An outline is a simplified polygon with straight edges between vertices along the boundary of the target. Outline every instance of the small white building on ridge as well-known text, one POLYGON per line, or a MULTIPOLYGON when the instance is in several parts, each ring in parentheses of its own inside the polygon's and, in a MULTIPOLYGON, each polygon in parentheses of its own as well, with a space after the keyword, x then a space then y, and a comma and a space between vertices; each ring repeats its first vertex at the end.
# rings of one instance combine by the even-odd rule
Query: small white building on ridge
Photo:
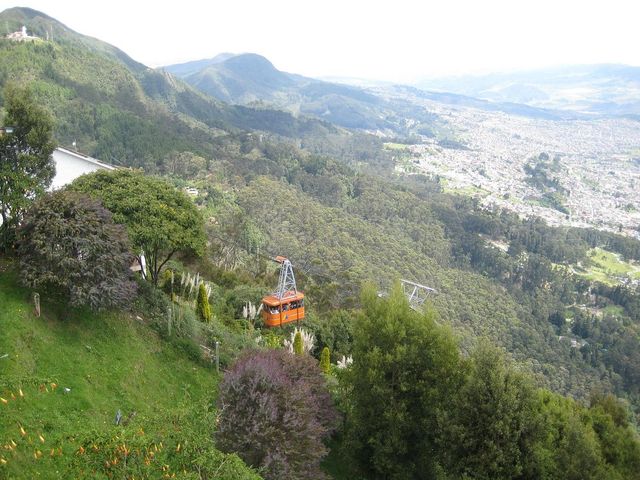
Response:
POLYGON ((53 153, 53 158, 55 165, 56 172, 49 190, 55 190, 61 188, 69 184, 74 180, 82 175, 100 170, 114 170, 116 167, 102 162, 96 159, 68 149, 57 147, 53 153))
POLYGON ((21 42, 30 41, 36 41, 41 40, 39 37, 28 35, 27 31, 26 26, 22 26, 21 30, 11 33, 7 34, 6 37, 8 40, 21 42))

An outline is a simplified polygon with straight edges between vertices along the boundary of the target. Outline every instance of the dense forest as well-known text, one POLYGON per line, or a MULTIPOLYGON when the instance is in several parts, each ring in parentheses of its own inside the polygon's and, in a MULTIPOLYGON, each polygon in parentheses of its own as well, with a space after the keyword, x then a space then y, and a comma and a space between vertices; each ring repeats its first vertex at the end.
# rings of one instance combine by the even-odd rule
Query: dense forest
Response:
MULTIPOLYGON (((55 41, 19 44, 0 39, 0 86, 22 84, 53 118, 54 136, 63 145, 75 140, 81 150, 106 161, 160 177, 177 189, 189 186, 199 189, 195 201, 208 242, 172 258, 153 278, 159 289, 141 281, 135 308, 163 338, 172 338, 178 348, 198 358, 198 345, 221 345, 219 361, 231 372, 222 391, 241 381, 243 369, 263 376, 276 385, 295 383, 301 389, 287 399, 308 410, 299 393, 320 389, 309 365, 273 354, 248 358, 245 349, 258 343, 267 348, 295 341, 295 331, 267 331, 250 311, 275 284, 277 273, 267 258, 282 254, 292 260, 309 308, 303 327, 316 339, 305 354, 319 359, 326 346, 333 364, 353 357, 353 368, 327 374, 335 409, 309 427, 317 434, 313 441, 334 443, 326 469, 335 475, 336 464, 368 478, 517 478, 583 478, 579 465, 588 465, 593 478, 638 478, 637 426, 640 410, 640 295, 633 285, 599 283, 578 274, 575 267, 591 263, 590 251, 597 247, 618 254, 622 259, 640 261, 640 241, 598 230, 548 226, 539 219, 523 219, 507 211, 482 209, 473 198, 444 193, 437 178, 396 173, 393 159, 380 138, 272 109, 231 106, 204 96, 167 74, 148 69, 108 45, 77 34, 31 10, 11 10, 1 18, 14 26, 30 15, 37 35, 54 32, 55 41), (428 312, 414 313, 397 289, 400 277, 434 287, 428 312), (209 289, 210 313, 198 313, 194 277, 209 289), (395 408, 377 412, 388 397, 396 399, 395 408), (475 418, 487 419, 474 432, 468 423, 475 418), (504 400, 505 409, 493 408, 488 399, 504 400), (489 447, 485 439, 498 438, 505 443, 489 447), (394 368, 394 363, 412 366, 404 373, 394 368), (291 373, 297 362, 303 378, 291 373)), ((254 466, 263 462, 265 478, 300 478, 304 476, 277 477, 285 469, 303 469, 262 452, 241 453, 236 438, 226 437, 222 428, 216 441, 254 466)), ((542 169, 532 165, 529 177, 542 188, 554 188, 542 169)), ((73 189, 100 196, 101 188, 78 181, 73 189)), ((110 196, 99 198, 107 206, 110 196)))

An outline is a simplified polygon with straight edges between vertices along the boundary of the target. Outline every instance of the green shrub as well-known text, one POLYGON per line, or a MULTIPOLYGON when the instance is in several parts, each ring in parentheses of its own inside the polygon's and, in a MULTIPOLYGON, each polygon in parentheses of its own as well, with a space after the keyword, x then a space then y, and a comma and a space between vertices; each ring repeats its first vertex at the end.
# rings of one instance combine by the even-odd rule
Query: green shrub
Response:
POLYGON ((262 334, 263 343, 262 343, 266 348, 271 349, 277 349, 282 347, 283 343, 284 337, 272 330, 269 330, 262 334))
POLYGON ((301 331, 297 330, 294 337, 293 348, 294 353, 297 355, 302 355, 304 351, 304 346, 301 331))
POLYGON ((200 283, 198 292, 197 303, 197 310, 200 320, 207 323, 211 321, 212 316, 207 293, 204 283, 200 283))
POLYGON ((320 367, 322 371, 326 374, 329 374, 331 370, 330 357, 330 353, 329 348, 325 346, 322 351, 321 353, 320 360, 320 367))
POLYGON ((168 336, 168 311, 172 308, 172 304, 169 298, 149 282, 144 281, 138 278, 138 295, 133 304, 133 311, 144 319, 148 321, 151 326, 163 336, 168 336))
POLYGON ((232 290, 227 291, 224 296, 224 305, 222 308, 221 314, 229 319, 237 319, 242 317, 242 311, 248 301, 258 306, 264 293, 264 288, 247 285, 235 286, 232 290))
POLYGON ((194 338, 197 332, 198 327, 198 323, 195 312, 191 306, 178 303, 172 305, 172 311, 171 334, 183 338, 194 338))
POLYGON ((203 360, 202 352, 200 346, 191 339, 189 338, 174 338, 171 343, 179 350, 186 354, 188 358, 194 361, 199 362, 203 360))
POLYGON ((212 322, 206 325, 200 324, 204 338, 204 343, 212 349, 215 347, 215 342, 219 341, 219 354, 221 367, 225 367, 231 364, 244 350, 254 348, 258 345, 254 336, 251 332, 245 331, 237 331, 229 328, 218 320, 214 319, 212 322))

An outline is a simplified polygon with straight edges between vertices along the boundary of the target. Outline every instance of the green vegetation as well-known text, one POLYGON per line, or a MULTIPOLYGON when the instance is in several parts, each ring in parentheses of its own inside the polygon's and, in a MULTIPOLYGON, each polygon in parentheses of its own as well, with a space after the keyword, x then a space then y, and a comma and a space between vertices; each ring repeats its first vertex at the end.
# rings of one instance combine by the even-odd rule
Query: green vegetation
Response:
POLYGON ((329 349, 326 345, 322 350, 321 352, 320 359, 320 368, 325 374, 329 374, 331 370, 330 357, 330 353, 329 349))
POLYGON ((162 71, 156 71, 134 61, 123 52, 103 42, 81 35, 52 19, 33 10, 16 8, 3 11, 0 20, 9 30, 28 24, 35 35, 45 38, 49 35, 54 41, 16 43, 0 38, 0 82, 29 83, 38 102, 56 117, 55 135, 64 146, 76 141, 80 150, 108 162, 144 168, 147 172, 164 173, 162 164, 166 158, 186 151, 205 157, 236 152, 237 138, 244 130, 262 130, 267 138, 280 138, 297 143, 301 138, 308 149, 356 158, 370 149, 364 143, 382 145, 376 137, 363 134, 349 135, 326 122, 309 118, 297 118, 286 112, 272 109, 231 106, 212 99, 162 71))
POLYGON ((135 297, 136 286, 132 279, 130 268, 133 258, 124 226, 114 223, 110 212, 97 201, 76 192, 57 191, 45 195, 34 202, 25 215, 18 231, 18 237, 21 279, 23 283, 31 288, 53 295, 60 294, 73 306, 88 306, 94 309, 125 306, 135 297))
POLYGON ((569 209, 564 205, 565 197, 559 192, 545 192, 542 196, 537 202, 542 206, 554 209, 568 216, 570 213, 569 209))
POLYGON ((571 213, 564 204, 566 191, 560 184, 556 173, 561 168, 560 161, 557 157, 551 162, 547 153, 543 152, 536 158, 532 158, 530 163, 525 165, 524 169, 527 176, 526 181, 541 192, 541 197, 534 200, 542 206, 554 209, 565 214, 571 213))
MULTIPOLYGON (((44 296, 44 317, 36 320, 9 272, 0 279, 1 327, 9 332, 0 342, 2 380, 0 408, 11 414, 0 417, 0 444, 15 447, 0 451, 10 473, 76 477, 112 474, 157 478, 162 462, 174 472, 199 470, 201 476, 254 477, 238 458, 220 453, 212 441, 218 413, 212 406, 216 393, 215 373, 202 365, 202 353, 219 348, 221 367, 232 369, 238 356, 248 348, 280 349, 292 329, 263 331, 255 307, 277 281, 277 274, 264 257, 285 254, 294 262, 299 285, 305 292, 305 330, 315 336, 314 357, 328 348, 338 365, 323 376, 346 424, 331 441, 330 470, 351 479, 358 467, 375 478, 457 477, 488 478, 579 478, 582 464, 597 478, 632 478, 637 470, 637 410, 640 405, 640 296, 632 286, 610 285, 576 276, 569 266, 588 262, 590 249, 602 248, 629 263, 640 260, 640 241, 590 229, 554 228, 537 219, 522 220, 510 212, 480 209, 477 200, 443 192, 441 183, 422 176, 399 176, 381 139, 278 111, 225 106, 158 72, 149 71, 116 49, 61 28, 58 23, 29 10, 12 10, 0 17, 19 27, 25 16, 33 20, 36 33, 52 30, 57 41, 18 45, 0 39, 0 82, 27 78, 37 100, 54 114, 59 140, 79 139, 81 147, 102 159, 168 176, 176 187, 195 186, 201 192, 193 201, 170 188, 167 182, 127 171, 77 181, 89 194, 101 189, 105 206, 126 226, 135 249, 152 256, 153 282, 141 282, 133 313, 90 314, 44 296), (429 301, 439 316, 411 311, 393 281, 404 277, 436 288, 429 301), (197 299, 203 280, 211 291, 211 322, 197 322, 197 299), (125 427, 110 425, 117 409, 139 412, 125 427), (26 398, 46 399, 44 411, 21 400, 20 388, 26 398), (366 279, 391 296, 382 300, 372 288, 360 291, 366 279), (487 337, 517 360, 517 368, 501 352, 483 342, 487 337), (599 389, 627 399, 632 409, 613 397, 592 394, 599 389), (55 440, 53 456, 35 446, 55 440), (172 274, 160 275, 163 264, 172 274)), ((531 167, 531 178, 547 195, 561 192, 552 174, 560 166, 541 154, 531 167)), ((282 434, 280 411, 274 407, 259 432, 282 434)), ((273 398, 290 399, 308 411, 298 392, 276 390, 273 398)), ((226 449, 249 454, 239 436, 226 449)), ((300 354, 307 362, 319 373, 318 360, 300 354)))
POLYGON ((472 478, 483 479, 544 478, 585 478, 585 474, 590 478, 635 478, 640 462, 640 438, 630 425, 628 408, 610 395, 593 394, 588 409, 570 400, 537 388, 529 375, 517 370, 503 352, 485 342, 480 343, 467 359, 463 359, 449 330, 434 323, 432 313, 421 314, 411 310, 398 285, 387 299, 380 299, 372 288, 363 292, 363 310, 355 326, 354 363, 342 380, 348 394, 345 409, 347 423, 346 436, 340 446, 362 478, 472 478))
POLYGON ((600 282, 612 286, 620 284, 620 279, 640 279, 640 267, 629 262, 622 260, 620 255, 598 247, 587 251, 588 260, 584 262, 584 268, 578 271, 579 275, 590 280, 600 282))
POLYGON ((14 85, 5 86, 4 95, 5 118, 0 117, 0 126, 13 126, 13 132, 0 135, 0 249, 7 249, 14 239, 15 229, 30 201, 36 196, 42 194, 51 183, 55 172, 55 168, 51 155, 55 146, 52 140, 52 119, 37 103, 29 91, 14 85))
POLYGON ((383 146, 386 149, 398 152, 403 152, 407 150, 407 145, 405 144, 389 142, 385 142, 383 146))
POLYGON ((200 427, 215 397, 217 378, 214 371, 190 359, 132 314, 124 313, 95 314, 85 310, 73 310, 42 297, 42 318, 35 317, 25 291, 17 286, 10 264, 3 262, 0 266, 0 324, 3 334, 0 341, 0 395, 6 402, 0 403, 0 444, 11 448, 3 448, 0 455, 6 462, 0 473, 7 478, 95 478, 94 472, 157 478, 163 474, 164 465, 169 465, 169 472, 194 471, 201 457, 207 456, 205 470, 214 471, 219 467, 225 472, 224 479, 255 478, 238 460, 215 451, 209 430, 200 427), (161 443, 164 450, 146 464, 147 450, 161 443), (128 469, 122 469, 122 445, 130 450, 128 469), (122 415, 121 426, 113 425, 118 410, 122 415), (120 458, 120 464, 106 467, 115 458, 120 458), (246 476, 240 477, 231 474, 232 468, 246 476))
POLYGON ((139 258, 143 253, 146 258, 151 279, 157 287, 160 277, 160 273, 165 264, 178 252, 189 254, 201 255, 205 245, 204 229, 202 216, 188 196, 174 188, 164 180, 145 176, 141 173, 128 170, 106 171, 102 170, 76 179, 70 187, 73 191, 81 192, 101 200, 102 204, 113 213, 114 221, 126 225, 130 240, 139 258))
POLYGON ((523 477, 534 477, 539 467, 531 456, 542 436, 541 427, 536 411, 537 401, 534 385, 530 378, 514 370, 501 351, 483 342, 473 352, 469 360, 467 376, 462 386, 455 394, 455 404, 449 425, 452 445, 448 461, 450 469, 460 478, 508 479, 523 477))
POLYGON ((299 355, 303 355, 304 351, 304 346, 302 336, 302 334, 300 330, 296 330, 294 335, 293 346, 293 350, 294 354, 299 355))
POLYGON ((469 185, 464 187, 456 186, 448 186, 443 188, 443 192, 471 197, 477 197, 481 198, 487 196, 490 192, 474 185, 469 185))
POLYGON ((457 347, 449 331, 436 325, 432 314, 421 315, 411 310, 399 284, 395 284, 388 300, 379 301, 376 290, 372 286, 363 292, 363 310, 357 319, 354 331, 353 366, 348 372, 347 383, 350 394, 347 421, 348 443, 351 454, 366 478, 433 478, 437 473, 437 459, 433 454, 446 427, 445 407, 461 383, 459 372, 457 347))
POLYGON ((369 131, 395 131, 404 134, 415 129, 407 126, 406 117, 423 121, 422 131, 431 132, 430 126, 438 116, 434 113, 406 102, 390 98, 384 100, 360 88, 306 78, 278 71, 265 57, 250 53, 245 53, 210 62, 200 61, 165 67, 169 71, 206 94, 228 103, 249 105, 255 108, 267 108, 271 105, 298 114, 317 117, 338 126, 353 129, 365 129, 369 131))
POLYGON ((198 290, 197 305, 197 310, 200 320, 206 322, 210 322, 212 318, 211 308, 209 303, 207 291, 204 283, 200 283, 198 290))

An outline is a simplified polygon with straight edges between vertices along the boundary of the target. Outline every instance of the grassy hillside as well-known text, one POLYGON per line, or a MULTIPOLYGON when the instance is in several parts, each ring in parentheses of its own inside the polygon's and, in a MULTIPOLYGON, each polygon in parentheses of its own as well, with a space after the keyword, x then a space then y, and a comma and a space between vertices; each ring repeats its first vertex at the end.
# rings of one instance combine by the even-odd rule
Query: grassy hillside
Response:
MULTIPOLYGON (((218 377, 214 369, 195 362, 165 341, 135 316, 123 313, 94 314, 83 310, 70 310, 44 300, 42 317, 36 318, 26 290, 16 285, 15 276, 5 262, 0 268, 0 397, 5 400, 0 402, 0 457, 7 462, 0 466, 0 478, 75 478, 92 477, 95 473, 121 472, 121 462, 108 468, 103 464, 117 457, 121 444, 130 444, 128 473, 157 478, 161 476, 163 465, 169 465, 174 470, 193 459, 192 455, 207 447, 214 452, 211 437, 214 424, 209 408, 215 394, 218 377), (145 465, 144 449, 163 442, 164 453, 156 453, 157 459, 145 465), (127 426, 114 426, 114 419, 119 409, 127 426), (198 419, 189 418, 197 413, 198 419)), ((230 463, 239 462, 235 456, 230 463)))
POLYGON ((588 253, 589 260, 586 264, 584 269, 578 270, 578 274, 588 279, 600 282, 610 286, 615 286, 621 283, 640 279, 640 268, 636 262, 630 262, 622 260, 620 255, 605 250, 600 248, 593 248, 588 253))

